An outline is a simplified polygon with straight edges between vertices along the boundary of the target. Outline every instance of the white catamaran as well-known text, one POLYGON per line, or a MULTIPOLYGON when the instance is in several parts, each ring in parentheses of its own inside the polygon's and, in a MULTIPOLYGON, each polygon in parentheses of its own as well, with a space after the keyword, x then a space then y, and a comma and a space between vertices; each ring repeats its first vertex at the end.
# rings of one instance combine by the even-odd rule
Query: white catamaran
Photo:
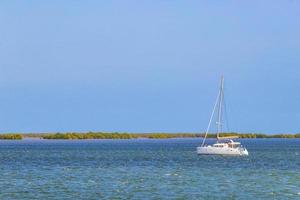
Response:
POLYGON ((220 88, 214 108, 206 131, 205 136, 201 145, 201 146, 197 147, 197 153, 199 154, 214 155, 238 155, 242 156, 244 155, 248 155, 248 153, 247 149, 241 146, 240 142, 236 142, 232 140, 239 137, 237 136, 220 137, 220 133, 222 132, 222 109, 224 98, 224 90, 223 92, 224 79, 222 75, 220 88), (205 143, 210 127, 216 108, 217 107, 218 107, 217 118, 217 123, 216 121, 217 129, 217 141, 215 144, 211 145, 206 145, 205 143))

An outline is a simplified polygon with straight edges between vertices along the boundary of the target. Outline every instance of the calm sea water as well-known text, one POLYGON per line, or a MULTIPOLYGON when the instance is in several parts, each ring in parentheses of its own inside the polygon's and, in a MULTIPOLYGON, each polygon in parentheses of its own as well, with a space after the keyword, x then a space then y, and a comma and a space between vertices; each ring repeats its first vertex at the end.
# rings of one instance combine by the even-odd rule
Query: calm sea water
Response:
POLYGON ((0 141, 0 199, 300 199, 300 139, 250 139, 241 141, 251 154, 247 157, 217 156, 198 156, 195 151, 201 139, 174 139, 160 140, 139 139, 135 140, 101 140, 69 141, 45 140, 0 141))

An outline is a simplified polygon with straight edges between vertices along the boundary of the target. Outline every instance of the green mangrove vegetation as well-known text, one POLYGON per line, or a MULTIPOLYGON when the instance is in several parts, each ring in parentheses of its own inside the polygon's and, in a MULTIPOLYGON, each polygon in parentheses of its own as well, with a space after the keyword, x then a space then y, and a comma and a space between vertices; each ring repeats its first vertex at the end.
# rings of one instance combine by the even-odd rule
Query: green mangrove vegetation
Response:
MULTIPOLYGON (((66 133, 44 133, 12 134, 0 134, 0 140, 20 140, 24 138, 52 139, 76 140, 79 139, 131 139, 140 138, 157 139, 180 138, 193 138, 200 137, 198 138, 204 137, 205 133, 121 133, 115 132, 111 133, 103 132, 89 132, 85 133, 71 132, 66 133)), ((237 136, 240 138, 300 138, 300 133, 296 134, 272 134, 250 133, 241 133, 231 132, 229 133, 221 133, 220 136, 237 136)), ((210 138, 216 138, 216 134, 208 134, 207 137, 210 138)))
MULTIPOLYGON (((221 133, 220 136, 238 136, 240 138, 300 138, 300 134, 270 134, 252 133, 238 133, 233 132, 229 133, 221 133)), ((216 134, 208 134, 209 139, 210 138, 212 138, 216 137, 216 134)))
POLYGON ((50 134, 42 136, 43 139, 129 139, 138 138, 135 135, 126 133, 99 133, 90 132, 86 133, 62 133, 50 134))
POLYGON ((23 139, 23 136, 20 134, 0 134, 0 140, 19 140, 23 139))
MULTIPOLYGON (((120 133, 116 132, 112 133, 94 132, 90 132, 86 133, 64 133, 48 134, 40 135, 41 138, 46 139, 129 139, 142 138, 157 139, 180 138, 187 138, 204 137, 205 134, 187 133, 120 133)), ((237 136, 240 138, 300 138, 300 134, 278 134, 274 135, 255 133, 238 133, 232 132, 230 133, 222 133, 221 136, 237 136)), ((208 134, 207 138, 216 138, 216 134, 208 134)))

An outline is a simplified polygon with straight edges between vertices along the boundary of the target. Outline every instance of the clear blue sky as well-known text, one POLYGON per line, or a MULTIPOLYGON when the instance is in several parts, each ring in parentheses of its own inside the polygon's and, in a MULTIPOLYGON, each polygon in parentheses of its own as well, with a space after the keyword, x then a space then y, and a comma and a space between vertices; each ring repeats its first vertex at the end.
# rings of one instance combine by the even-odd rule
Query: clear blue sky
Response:
POLYGON ((300 1, 279 1, 164 1, 63 1, 59 0, 43 1, 17 1, 9 0, 0 2, 0 132, 94 131, 165 132, 204 132, 217 94, 220 75, 224 74, 225 78, 228 115, 231 131, 274 133, 287 132, 300 132, 300 1))

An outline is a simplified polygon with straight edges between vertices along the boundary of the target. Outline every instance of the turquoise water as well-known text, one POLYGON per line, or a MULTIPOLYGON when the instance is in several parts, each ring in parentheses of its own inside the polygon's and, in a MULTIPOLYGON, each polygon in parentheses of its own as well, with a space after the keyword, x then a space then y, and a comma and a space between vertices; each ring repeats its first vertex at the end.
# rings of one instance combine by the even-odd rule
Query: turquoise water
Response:
POLYGON ((241 141, 251 154, 247 157, 213 156, 198 156, 195 151, 201 139, 174 139, 160 140, 139 139, 135 140, 96 140, 74 141, 40 140, 6 141, 0 141, 0 199, 300 199, 300 139, 250 139, 241 141))

